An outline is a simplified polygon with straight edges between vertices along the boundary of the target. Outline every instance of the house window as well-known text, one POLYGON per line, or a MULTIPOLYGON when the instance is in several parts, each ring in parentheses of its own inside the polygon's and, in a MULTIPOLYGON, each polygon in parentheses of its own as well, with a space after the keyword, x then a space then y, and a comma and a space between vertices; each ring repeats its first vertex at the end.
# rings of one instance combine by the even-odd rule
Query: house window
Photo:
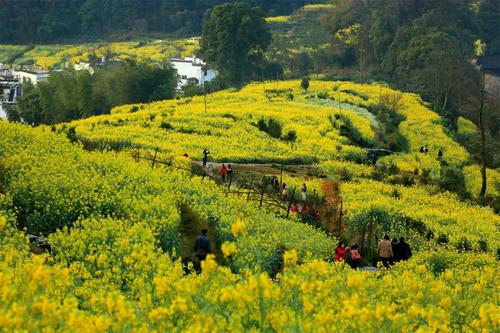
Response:
POLYGON ((184 81, 185 79, 186 81, 187 77, 186 75, 182 75, 181 77, 184 81))

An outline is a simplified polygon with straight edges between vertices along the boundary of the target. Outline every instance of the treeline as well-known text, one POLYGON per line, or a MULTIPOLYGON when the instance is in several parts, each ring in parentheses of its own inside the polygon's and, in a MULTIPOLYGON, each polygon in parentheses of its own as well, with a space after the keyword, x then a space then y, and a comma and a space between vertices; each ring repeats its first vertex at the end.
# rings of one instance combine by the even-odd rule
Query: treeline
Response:
POLYGON ((110 113, 111 108, 118 105, 150 102, 174 97, 177 84, 177 72, 168 64, 160 65, 141 64, 129 61, 110 68, 97 69, 93 75, 86 71, 67 70, 60 72, 52 72, 47 82, 40 82, 35 86, 28 82, 23 83, 22 88, 23 93, 18 101, 16 110, 8 110, 10 120, 21 120, 32 125, 53 124, 89 117, 95 115, 110 113))
POLYGON ((451 134, 456 133, 458 116, 465 116, 476 123, 479 132, 470 150, 473 157, 481 164, 483 184, 480 196, 484 196, 486 180, 486 166, 499 167, 500 116, 498 96, 489 93, 485 87, 485 80, 481 73, 471 64, 471 60, 482 55, 500 55, 500 36, 499 32, 500 12, 500 0, 331 0, 336 5, 321 17, 322 25, 330 32, 331 44, 328 50, 333 66, 356 71, 358 79, 363 80, 377 79, 389 82, 400 89, 420 94, 443 118, 451 134))
POLYGON ((478 54, 500 54, 500 37, 498 33, 500 18, 500 0, 359 0, 334 0, 335 7, 322 17, 322 23, 331 34, 331 58, 338 67, 358 67, 361 74, 368 78, 377 78, 396 83, 400 88, 419 93, 427 100, 431 102, 435 110, 447 118, 450 127, 455 127, 458 111, 462 105, 460 97, 466 87, 470 85, 464 79, 474 74, 469 62, 478 54))
MULTIPOLYGON (((204 17, 209 9, 219 4, 238 1, 234 0, 150 0, 144 1, 132 0, 0 0, 0 43, 26 43, 30 44, 55 42, 67 40, 77 40, 134 36, 150 32, 159 33, 200 34, 204 17)), ((251 5, 260 7, 269 15, 285 15, 308 3, 319 3, 325 1, 303 0, 247 0, 251 5)))

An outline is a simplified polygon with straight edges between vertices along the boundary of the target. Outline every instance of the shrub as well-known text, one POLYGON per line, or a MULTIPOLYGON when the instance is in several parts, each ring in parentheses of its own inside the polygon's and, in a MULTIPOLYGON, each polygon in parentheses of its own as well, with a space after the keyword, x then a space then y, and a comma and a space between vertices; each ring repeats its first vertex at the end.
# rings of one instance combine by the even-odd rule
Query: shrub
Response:
POLYGON ((462 169, 455 167, 448 167, 442 172, 441 177, 439 181, 439 185, 441 189, 459 194, 460 196, 465 197, 466 195, 466 186, 465 177, 462 169))
POLYGON ((443 272, 451 266, 451 259, 450 261, 444 253, 439 252, 429 258, 427 263, 428 263, 429 272, 430 270, 436 277, 443 273, 443 272))
POLYGON ((489 249, 488 244, 486 240, 479 240, 479 247, 480 251, 484 252, 488 252, 489 249))
POLYGON ((78 139, 76 134, 76 130, 75 127, 69 127, 67 130, 66 135, 70 142, 76 142, 78 139))
POLYGON ((449 239, 447 235, 442 233, 438 235, 438 237, 436 241, 437 241, 438 244, 443 245, 447 244, 449 243, 449 239))
POLYGON ((257 126, 259 130, 265 132, 270 136, 277 139, 281 138, 282 134, 282 126, 280 122, 272 118, 266 121, 266 120, 262 118, 257 121, 257 126))
POLYGON ((342 92, 350 94, 354 96, 360 97, 362 99, 366 101, 370 98, 366 95, 357 91, 350 89, 343 89, 342 92))
POLYGON ((297 137, 297 135, 295 130, 291 130, 287 132, 283 139, 288 142, 290 142, 292 143, 296 141, 297 137))
POLYGON ((457 247, 458 251, 461 252, 472 251, 472 244, 466 237, 462 237, 458 242, 457 247))
POLYGON ((173 125, 172 127, 171 123, 167 122, 163 122, 160 124, 160 128, 161 128, 165 130, 173 130, 173 125))
POLYGON ((395 93, 383 94, 380 98, 380 103, 384 106, 389 110, 395 113, 396 113, 401 110, 404 105, 402 99, 403 96, 402 93, 396 92, 395 93))
POLYGON ((131 106, 130 113, 134 113, 138 111, 139 109, 139 107, 134 105, 132 108, 131 106))

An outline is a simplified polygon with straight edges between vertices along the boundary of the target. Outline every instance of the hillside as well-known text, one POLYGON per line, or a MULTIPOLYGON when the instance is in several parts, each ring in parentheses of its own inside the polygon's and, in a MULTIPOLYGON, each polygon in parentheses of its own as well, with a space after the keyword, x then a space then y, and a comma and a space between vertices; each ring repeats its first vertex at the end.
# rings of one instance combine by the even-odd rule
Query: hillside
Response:
POLYGON ((346 82, 312 81, 307 91, 301 90, 299 81, 253 83, 239 90, 227 90, 199 97, 116 107, 111 114, 54 126, 34 128, 0 121, 0 271, 3 282, 0 286, 0 321, 7 330, 103 332, 108 331, 171 331, 204 332, 219 331, 308 332, 499 331, 498 267, 500 217, 489 208, 464 201, 456 194, 443 190, 441 182, 446 170, 457 169, 467 174, 470 190, 477 185, 477 167, 470 162, 467 152, 447 134, 437 114, 428 109, 417 95, 398 92, 383 85, 346 82), (404 236, 413 249, 413 258, 374 273, 332 261, 336 242, 359 243, 366 266, 376 259, 376 243, 385 233, 393 237, 404 236), (202 263, 202 274, 192 273, 193 242, 201 228, 207 228, 215 254, 202 263), (43 236, 36 241, 50 244, 50 252, 35 255, 36 242, 29 245, 25 232, 43 236), (222 183, 217 170, 221 163, 233 163, 235 179, 222 183), (266 181, 273 175, 290 186, 285 198, 266 181), (291 200, 317 211, 321 214, 290 212, 291 200), (200 167, 203 148, 210 151, 208 168, 200 167), (368 152, 376 152, 379 157, 375 166, 368 161, 368 152), (295 196, 302 184, 307 185, 307 197, 295 196), (419 152, 422 145, 428 145, 428 154, 419 152), (443 159, 437 159, 438 150, 443 150, 443 159))
POLYGON ((144 39, 128 42, 102 43, 89 43, 66 45, 38 45, 34 46, 24 45, 0 45, 0 63, 11 65, 15 67, 23 65, 35 65, 47 69, 56 69, 64 68, 66 62, 72 65, 81 61, 91 61, 90 57, 95 57, 99 62, 104 55, 109 60, 119 59, 123 60, 128 59, 151 62, 161 62, 172 57, 179 57, 192 56, 198 48, 198 41, 189 39, 168 40, 152 39, 144 39))
POLYGON ((444 151, 444 161, 449 165, 462 166, 468 163, 468 153, 446 133, 438 115, 427 108, 418 96, 411 94, 402 94, 383 85, 346 82, 313 81, 308 91, 301 90, 299 80, 252 84, 239 91, 224 91, 206 96, 206 109, 204 96, 142 105, 127 105, 115 108, 111 116, 96 117, 74 122, 70 126, 75 127, 77 135, 83 142, 103 148, 125 149, 129 148, 152 149, 159 147, 161 151, 178 156, 186 153, 201 160, 201 152, 206 147, 212 151, 212 157, 215 161, 302 163, 310 164, 333 160, 360 162, 368 161, 365 148, 387 148, 395 153, 381 158, 380 162, 394 164, 400 169, 410 172, 427 169, 438 176, 442 164, 437 158, 438 150, 444 151), (268 121, 272 119, 281 125, 281 134, 276 138, 258 128, 259 119, 268 121), (380 101, 391 97, 398 98, 397 111, 390 110, 390 106, 381 106, 380 101), (297 138, 293 144, 283 138, 291 131, 295 131, 297 138), (421 154, 419 150, 422 145, 429 145, 429 154, 421 154))

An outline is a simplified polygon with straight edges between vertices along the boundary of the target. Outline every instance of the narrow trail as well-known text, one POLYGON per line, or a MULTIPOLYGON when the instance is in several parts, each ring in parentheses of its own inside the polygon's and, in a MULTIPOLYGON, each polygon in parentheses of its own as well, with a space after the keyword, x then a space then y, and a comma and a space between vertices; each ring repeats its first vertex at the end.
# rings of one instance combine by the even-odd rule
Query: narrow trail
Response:
POLYGON ((322 183, 322 187, 325 203, 323 214, 322 213, 323 218, 322 222, 330 233, 338 236, 339 230, 338 225, 339 205, 340 199, 339 182, 332 180, 324 180, 322 183))

